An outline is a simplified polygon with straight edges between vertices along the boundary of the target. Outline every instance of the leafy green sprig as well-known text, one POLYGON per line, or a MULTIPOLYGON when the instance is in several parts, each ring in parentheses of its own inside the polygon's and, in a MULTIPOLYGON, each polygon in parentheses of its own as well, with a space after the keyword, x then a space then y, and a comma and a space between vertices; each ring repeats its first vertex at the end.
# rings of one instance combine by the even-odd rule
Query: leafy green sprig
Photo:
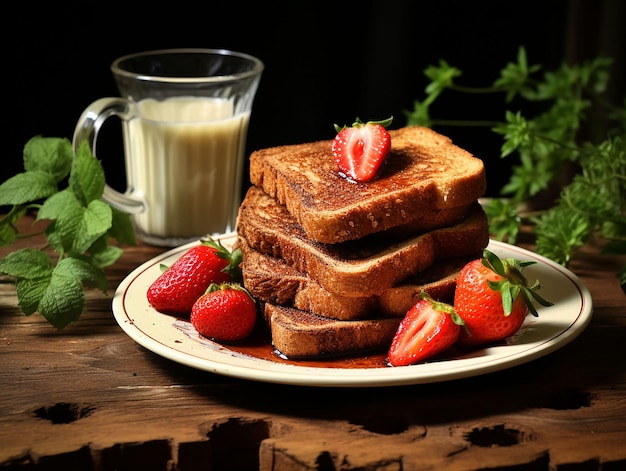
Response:
POLYGON ((37 221, 49 221, 44 231, 47 242, 46 247, 21 249, 10 253, 0 260, 0 274, 6 275, 15 283, 19 306, 26 316, 37 312, 59 330, 76 321, 84 310, 85 296, 84 289, 94 287, 106 293, 107 281, 104 268, 114 263, 122 253, 122 248, 109 244, 113 238, 121 244, 135 245, 135 238, 129 215, 114 208, 102 200, 105 183, 103 170, 99 161, 93 156, 87 143, 83 144, 74 156, 71 143, 67 139, 37 137, 28 141, 24 149, 24 170, 0 184, 0 206, 10 206, 10 210, 0 221, 0 246, 10 246, 20 235, 16 227, 18 220, 28 213, 35 212, 37 221))
MULTIPOLYGON (((592 238, 601 245, 605 253, 626 254, 626 248, 626 101, 620 106, 607 102, 604 96, 610 77, 611 58, 602 57, 580 64, 572 65, 562 64, 558 69, 538 75, 542 68, 538 65, 528 65, 525 48, 520 47, 516 62, 507 63, 492 84, 486 87, 467 87, 457 84, 463 72, 442 60, 439 65, 426 68, 424 73, 430 79, 423 101, 415 100, 413 110, 407 112, 408 125, 441 126, 486 126, 504 139, 499 154, 503 158, 515 155, 518 159, 512 164, 510 177, 501 190, 501 197, 490 200, 485 206, 493 238, 515 243, 523 223, 533 223, 537 245, 537 252, 566 266, 578 249, 592 238), (503 120, 468 120, 438 119, 431 117, 431 108, 444 91, 478 95, 498 93, 503 96, 503 120), (527 203, 548 192, 553 187, 559 188, 559 196, 538 211, 529 212, 527 203), (564 178, 571 169, 574 175, 569 179, 564 178), (521 110, 525 107, 540 111, 527 112, 521 110), (601 120, 596 110, 602 110, 601 120)), ((621 287, 626 287, 626 266, 620 272, 621 287)))

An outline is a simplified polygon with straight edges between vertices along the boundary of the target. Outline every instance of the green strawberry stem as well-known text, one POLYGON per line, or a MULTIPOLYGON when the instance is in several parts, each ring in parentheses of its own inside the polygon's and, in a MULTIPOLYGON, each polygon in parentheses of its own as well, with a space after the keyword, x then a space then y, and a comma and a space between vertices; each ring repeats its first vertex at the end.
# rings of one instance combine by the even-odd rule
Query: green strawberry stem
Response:
POLYGON ((231 252, 219 241, 214 240, 214 239, 210 237, 207 239, 202 239, 201 242, 204 245, 208 245, 216 250, 216 255, 228 261, 230 263, 221 271, 229 274, 232 281, 237 282, 242 282, 242 275, 240 265, 242 261, 243 257, 242 251, 238 248, 231 252))
MULTIPOLYGON (((393 120, 393 115, 388 118, 383 120, 363 122, 358 116, 355 121, 352 125, 352 127, 358 127, 363 126, 367 124, 375 124, 380 125, 385 128, 386 128, 391 124, 393 120)), ((342 127, 334 123, 334 127, 337 133, 349 126, 345 125, 342 127)))
POLYGON ((426 300, 430 302, 434 310, 445 313, 450 315, 454 323, 460 326, 465 326, 465 323, 461 317, 457 313, 453 306, 449 304, 444 302, 438 301, 433 298, 425 291, 420 291, 420 299, 426 300))
POLYGON ((533 316, 538 317, 538 314, 534 304, 533 300, 545 307, 554 305, 542 297, 537 292, 541 287, 538 279, 529 287, 527 279, 522 272, 524 268, 535 263, 534 261, 528 261, 524 262, 513 259, 501 259, 491 251, 484 249, 482 261, 483 265, 502 277, 504 279, 497 281, 489 281, 488 284, 491 289, 501 292, 504 314, 506 316, 510 315, 514 301, 521 294, 529 310, 533 316))
POLYGON ((237 282, 226 282, 224 283, 212 283, 206 288, 205 294, 206 294, 222 290, 237 290, 245 293, 252 300, 254 304, 256 304, 256 300, 248 290, 244 286, 237 282))

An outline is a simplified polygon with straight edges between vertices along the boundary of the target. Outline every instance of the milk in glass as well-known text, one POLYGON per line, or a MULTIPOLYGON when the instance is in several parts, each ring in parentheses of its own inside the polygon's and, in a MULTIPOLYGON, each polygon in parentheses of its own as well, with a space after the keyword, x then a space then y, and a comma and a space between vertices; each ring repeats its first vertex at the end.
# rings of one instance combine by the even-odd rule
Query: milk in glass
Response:
POLYGON ((242 170, 245 148, 245 140, 249 119, 249 112, 233 116, 233 102, 226 99, 181 97, 159 101, 148 99, 139 102, 137 116, 127 122, 125 128, 126 151, 132 157, 127 160, 128 191, 146 202, 146 211, 134 215, 136 230, 141 233, 172 238, 192 238, 223 231, 225 227, 234 230, 234 224, 240 200, 242 170))

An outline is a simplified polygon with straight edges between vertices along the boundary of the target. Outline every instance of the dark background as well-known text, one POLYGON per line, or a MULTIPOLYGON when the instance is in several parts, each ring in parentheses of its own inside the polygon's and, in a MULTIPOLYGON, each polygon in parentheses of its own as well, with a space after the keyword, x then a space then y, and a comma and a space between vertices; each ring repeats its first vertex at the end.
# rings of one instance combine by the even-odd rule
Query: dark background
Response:
MULTIPOLYGON (((405 112, 411 109, 415 99, 423 100, 425 84, 424 69, 442 59, 465 72, 459 82, 469 85, 489 85, 508 61, 515 61, 519 45, 526 46, 529 62, 551 70, 565 61, 578 61, 606 54, 617 60, 612 73, 613 96, 624 98, 625 7, 621 0, 438 1, 402 0, 343 2, 308 1, 192 2, 180 0, 176 2, 47 2, 43 6, 24 1, 4 13, 5 59, 2 74, 9 79, 7 91, 9 107, 2 115, 6 146, 0 167, 1 181, 22 170, 22 149, 27 140, 36 135, 72 138, 75 122, 88 104, 99 97, 119 94, 108 67, 117 56, 144 50, 181 47, 228 48, 259 56, 266 66, 255 101, 249 130, 248 151, 270 146, 332 138, 334 134, 333 123, 350 124, 356 116, 366 120, 396 116, 392 128, 406 124, 405 112)), ((500 138, 487 129, 437 129, 486 162, 489 195, 494 195, 506 180, 510 160, 499 159, 500 138)), ((478 100, 450 94, 432 111, 441 117, 503 119, 502 97, 478 100)), ((110 183, 119 190, 124 188, 118 123, 105 125, 98 151, 110 183)))

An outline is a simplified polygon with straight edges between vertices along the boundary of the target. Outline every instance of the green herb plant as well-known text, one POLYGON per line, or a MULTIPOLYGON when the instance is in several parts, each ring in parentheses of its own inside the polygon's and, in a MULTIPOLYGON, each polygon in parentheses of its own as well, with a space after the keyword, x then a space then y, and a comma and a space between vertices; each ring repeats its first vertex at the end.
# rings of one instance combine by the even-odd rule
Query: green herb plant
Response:
MULTIPOLYGON (((528 65, 525 48, 518 49, 517 61, 506 64, 492 83, 485 87, 469 87, 458 84, 462 71, 441 60, 437 66, 428 66, 423 73, 430 81, 426 88, 424 101, 414 101, 414 108, 406 113, 408 124, 435 127, 440 125, 455 126, 486 126, 503 138, 500 158, 518 157, 511 165, 510 179, 502 188, 500 196, 487 201, 485 207, 493 238, 515 243, 523 224, 531 224, 534 230, 537 252, 566 266, 580 247, 592 240, 607 254, 626 254, 626 100, 619 106, 608 102, 604 97, 610 77, 611 59, 602 57, 577 65, 562 64, 558 69, 540 74, 541 65, 528 65), (431 116, 433 105, 444 92, 476 95, 478 107, 481 95, 499 93, 503 98, 503 114, 500 121, 438 119, 431 116), (539 210, 528 211, 528 202, 549 191, 554 185, 558 185, 558 197, 539 210), (571 178, 563 181, 568 169, 573 169, 571 178), (597 110, 602 110, 599 120, 597 110)), ((626 288, 626 265, 619 272, 622 289, 626 288)))
POLYGON ((103 169, 99 161, 93 156, 87 143, 83 144, 75 155, 68 139, 38 137, 28 140, 24 148, 24 170, 0 184, 0 206, 12 207, 0 221, 0 246, 10 246, 20 236, 15 224, 26 214, 36 213, 36 221, 48 221, 44 231, 47 243, 42 247, 17 250, 0 259, 0 274, 15 284, 19 307, 26 316, 37 312, 56 328, 61 330, 78 319, 85 307, 85 288, 97 288, 106 294, 107 282, 104 268, 114 263, 122 253, 122 249, 110 243, 114 238, 121 244, 135 245, 135 238, 129 215, 114 208, 102 200, 105 182, 103 169))

